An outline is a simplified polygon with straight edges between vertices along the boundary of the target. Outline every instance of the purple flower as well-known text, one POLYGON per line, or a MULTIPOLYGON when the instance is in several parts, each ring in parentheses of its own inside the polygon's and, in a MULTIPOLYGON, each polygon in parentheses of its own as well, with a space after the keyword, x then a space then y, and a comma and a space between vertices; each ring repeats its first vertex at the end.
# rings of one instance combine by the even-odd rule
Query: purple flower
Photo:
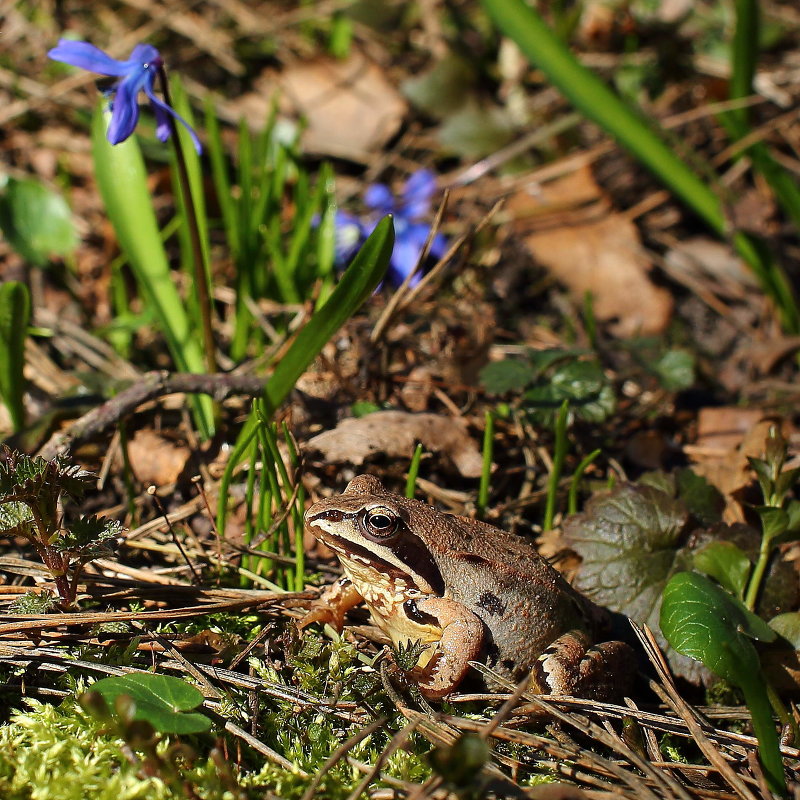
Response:
POLYGON ((106 137, 112 145, 126 140, 133 132, 139 119, 138 93, 142 89, 149 100, 156 119, 156 135, 162 141, 166 141, 171 134, 170 116, 181 122, 190 134, 198 154, 202 149, 199 139, 189 124, 166 103, 156 96, 153 89, 156 75, 163 65, 163 61, 157 49, 150 44, 139 44, 135 46, 128 61, 120 61, 112 58, 103 51, 87 42, 67 40, 62 38, 57 46, 49 51, 48 55, 51 59, 103 75, 120 78, 112 90, 114 95, 111 105, 112 114, 106 137))
MULTIPOLYGON (((347 212, 337 210, 335 219, 336 233, 336 257, 338 263, 347 263, 374 228, 380 218, 390 213, 394 215, 395 243, 388 270, 388 278, 393 285, 399 286, 415 268, 431 230, 431 225, 419 220, 429 214, 432 197, 436 189, 436 178, 433 172, 423 169, 412 174, 406 182, 399 202, 394 196, 386 184, 371 184, 364 193, 364 202, 371 212, 366 218, 359 218, 347 212)), ((447 249, 447 239, 441 234, 435 234, 429 254, 435 259, 440 259, 447 249)), ((421 271, 410 281, 413 287, 421 278, 421 271)))

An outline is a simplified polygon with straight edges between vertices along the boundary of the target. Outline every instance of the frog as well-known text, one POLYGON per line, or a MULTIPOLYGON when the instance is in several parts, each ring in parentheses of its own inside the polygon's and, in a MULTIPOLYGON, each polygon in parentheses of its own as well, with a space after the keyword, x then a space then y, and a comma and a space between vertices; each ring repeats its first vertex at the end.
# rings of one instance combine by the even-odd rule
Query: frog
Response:
POLYGON ((632 647, 620 641, 596 641, 596 629, 603 612, 577 590, 538 552, 532 541, 473 518, 443 512, 425 502, 392 493, 376 476, 365 474, 352 478, 341 495, 316 501, 304 514, 305 530, 337 554, 344 576, 326 589, 298 624, 301 629, 315 622, 328 623, 341 632, 347 611, 364 602, 375 625, 390 639, 398 653, 416 647, 421 655, 408 672, 426 698, 441 699, 454 692, 472 671, 470 661, 483 661, 500 679, 482 678, 491 691, 528 677, 528 689, 539 694, 571 695, 598 700, 618 699, 629 689, 634 659, 632 647))

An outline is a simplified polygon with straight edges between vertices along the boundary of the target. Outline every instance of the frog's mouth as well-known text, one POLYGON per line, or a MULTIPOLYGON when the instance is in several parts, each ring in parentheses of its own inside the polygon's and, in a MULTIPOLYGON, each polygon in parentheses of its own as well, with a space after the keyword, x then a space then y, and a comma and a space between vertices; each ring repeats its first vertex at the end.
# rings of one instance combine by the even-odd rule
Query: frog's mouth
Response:
POLYGON ((341 523, 346 516, 340 512, 327 511, 307 521, 307 525, 314 528, 312 533, 325 544, 344 558, 360 563, 384 575, 392 582, 400 582, 424 594, 442 595, 444 591, 444 580, 428 549, 422 541, 406 527, 403 534, 386 543, 370 542, 369 548, 363 544, 364 538, 354 531, 352 536, 341 533, 341 523))

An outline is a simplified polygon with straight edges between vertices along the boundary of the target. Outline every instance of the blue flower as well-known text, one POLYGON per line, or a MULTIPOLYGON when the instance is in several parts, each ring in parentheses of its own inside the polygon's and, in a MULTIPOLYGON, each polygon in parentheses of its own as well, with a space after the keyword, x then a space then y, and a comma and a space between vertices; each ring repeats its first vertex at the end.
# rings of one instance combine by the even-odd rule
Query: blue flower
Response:
MULTIPOLYGON (((380 218, 390 213, 394 215, 395 243, 387 275, 392 285, 399 286, 416 267, 421 253, 431 231, 431 225, 420 220, 429 214, 432 197, 436 189, 436 178, 433 172, 423 169, 412 174, 406 182, 399 202, 393 195, 389 187, 384 184, 371 184, 364 193, 364 201, 371 214, 362 219, 343 211, 337 211, 335 218, 337 263, 347 263, 374 228, 380 218)), ((447 248, 447 239, 441 234, 435 234, 429 254, 435 259, 442 258, 447 248)), ((421 278, 422 273, 418 271, 410 283, 415 286, 421 278)))
POLYGON ((156 135, 162 141, 166 141, 171 134, 170 116, 181 122, 190 134, 196 150, 200 153, 202 148, 197 135, 188 123, 166 103, 156 96, 153 89, 156 75, 163 66, 163 61, 157 49, 150 44, 139 44, 135 46, 128 60, 120 61, 112 58, 98 48, 86 42, 69 40, 61 38, 57 46, 49 51, 48 55, 51 59, 103 75, 119 78, 112 92, 114 96, 111 106, 112 114, 106 137, 112 145, 126 140, 133 132, 139 120, 138 92, 142 89, 149 100, 156 119, 156 135))

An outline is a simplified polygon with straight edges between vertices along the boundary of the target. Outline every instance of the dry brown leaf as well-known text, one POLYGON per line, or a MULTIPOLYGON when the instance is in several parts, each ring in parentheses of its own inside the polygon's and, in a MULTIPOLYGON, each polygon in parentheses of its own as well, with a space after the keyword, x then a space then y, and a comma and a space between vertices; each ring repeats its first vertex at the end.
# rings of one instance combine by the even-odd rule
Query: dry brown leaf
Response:
POLYGON ((128 455, 134 475, 142 484, 159 486, 174 483, 184 469, 191 454, 190 449, 184 445, 180 445, 155 433, 151 430, 144 429, 137 432, 128 443, 128 455))
POLYGON ((467 425, 463 419, 427 413, 416 414, 399 411, 378 411, 363 417, 346 419, 339 423, 335 429, 319 434, 307 442, 306 448, 320 451, 327 460, 334 462, 346 462, 359 466, 370 457, 378 454, 393 457, 410 458, 417 443, 421 443, 427 451, 443 453, 451 460, 461 475, 468 478, 480 477, 482 467, 482 459, 480 451, 467 432, 467 425))
POLYGON ((764 412, 758 409, 748 409, 733 407, 714 407, 701 409, 698 418, 698 433, 696 444, 683 448, 693 461, 693 471, 704 477, 722 493, 727 504, 723 517, 729 523, 743 521, 743 513, 732 495, 751 481, 753 477, 748 461, 748 456, 763 457, 765 442, 770 428, 775 422, 764 418, 764 412))
POLYGON ((650 264, 643 254, 636 226, 624 216, 612 210, 608 201, 594 181, 589 168, 584 168, 544 186, 517 193, 508 203, 516 218, 518 230, 526 231, 524 241, 534 258, 564 283, 580 301, 588 291, 592 294, 595 317, 604 321, 617 320, 612 330, 619 336, 650 335, 662 332, 669 321, 673 306, 671 294, 653 284, 648 275, 650 264))
POLYGON ((274 97, 278 96, 281 113, 304 118, 308 122, 302 138, 303 149, 308 152, 339 157, 364 163, 396 133, 407 110, 406 101, 384 75, 383 70, 361 53, 355 50, 346 61, 324 58, 293 64, 279 73, 268 71, 256 83, 256 90, 225 106, 228 113, 246 118, 256 127, 265 124, 274 97))

